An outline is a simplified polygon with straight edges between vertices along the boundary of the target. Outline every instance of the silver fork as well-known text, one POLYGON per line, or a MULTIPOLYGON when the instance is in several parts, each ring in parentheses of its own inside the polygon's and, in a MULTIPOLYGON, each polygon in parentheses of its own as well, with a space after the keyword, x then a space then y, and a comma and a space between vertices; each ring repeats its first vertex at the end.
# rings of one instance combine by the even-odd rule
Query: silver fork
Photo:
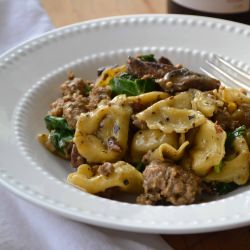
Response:
POLYGON ((246 91, 250 93, 250 74, 249 74, 242 70, 236 67, 232 64, 223 58, 217 55, 215 55, 212 60, 206 60, 205 63, 206 67, 200 67, 201 70, 207 75, 211 77, 219 79, 224 86, 236 88, 242 88, 246 90, 246 91))

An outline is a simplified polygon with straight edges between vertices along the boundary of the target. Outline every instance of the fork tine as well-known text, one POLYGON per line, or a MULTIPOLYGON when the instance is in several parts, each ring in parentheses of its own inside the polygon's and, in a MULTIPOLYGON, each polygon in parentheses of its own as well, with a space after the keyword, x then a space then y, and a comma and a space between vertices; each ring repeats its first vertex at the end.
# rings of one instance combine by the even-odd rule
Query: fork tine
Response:
MULTIPOLYGON (((211 77, 216 79, 217 77, 211 73, 206 70, 205 68, 201 67, 200 68, 201 72, 202 71, 207 75, 211 77)), ((226 84, 224 82, 220 80, 220 82, 224 85, 226 84)))
POLYGON ((240 87, 249 91, 250 91, 250 88, 245 84, 244 84, 228 74, 215 65, 211 62, 207 60, 206 59, 206 63, 212 68, 216 71, 220 73, 222 75, 227 78, 238 87, 240 86, 240 87))
POLYGON ((244 78, 246 78, 246 80, 250 81, 250 75, 240 70, 227 61, 225 60, 221 57, 217 55, 216 56, 216 57, 221 63, 225 65, 229 68, 236 72, 244 78))

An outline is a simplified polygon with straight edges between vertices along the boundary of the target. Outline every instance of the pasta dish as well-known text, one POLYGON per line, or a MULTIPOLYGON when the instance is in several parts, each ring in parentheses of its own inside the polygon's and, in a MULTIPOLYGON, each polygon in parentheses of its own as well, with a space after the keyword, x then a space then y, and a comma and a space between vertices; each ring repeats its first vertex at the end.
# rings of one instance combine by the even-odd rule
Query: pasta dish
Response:
POLYGON ((222 86, 219 80, 194 72, 179 64, 175 65, 168 59, 164 57, 157 59, 153 54, 129 57, 124 65, 115 65, 102 67, 97 70, 97 79, 93 81, 84 80, 75 76, 73 72, 69 72, 68 79, 60 85, 61 96, 51 104, 50 109, 44 119, 48 133, 38 135, 39 141, 51 152, 69 161, 73 168, 67 179, 70 184, 86 192, 113 199, 117 194, 130 193, 135 194, 135 202, 140 204, 157 205, 183 205, 201 202, 204 195, 215 196, 225 194, 247 183, 249 179, 250 111, 250 99, 244 89, 235 89, 222 86))

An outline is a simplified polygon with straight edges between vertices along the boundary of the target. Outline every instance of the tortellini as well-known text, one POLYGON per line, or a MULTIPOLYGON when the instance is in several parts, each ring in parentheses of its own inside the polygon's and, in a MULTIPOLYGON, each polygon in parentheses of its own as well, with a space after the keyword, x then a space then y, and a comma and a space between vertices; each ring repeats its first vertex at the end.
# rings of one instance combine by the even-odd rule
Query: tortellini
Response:
POLYGON ((183 156, 185 152, 186 147, 190 144, 188 143, 190 142, 186 141, 179 147, 179 149, 174 148, 173 146, 167 143, 165 143, 159 146, 151 155, 150 160, 159 160, 164 161, 165 159, 169 159, 175 161, 176 161, 180 160, 183 156))
POLYGON ((205 122, 206 120, 205 116, 201 112, 189 109, 184 109, 186 108, 181 109, 168 106, 168 99, 157 102, 148 108, 142 112, 141 112, 136 115, 136 119, 140 121, 146 122, 148 128, 153 129, 158 129, 166 133, 170 133, 174 132, 181 133, 185 133, 192 128, 199 126, 205 122))
POLYGON ((133 138, 131 146, 131 153, 132 161, 135 162, 139 162, 144 154, 157 148, 162 144, 167 143, 172 146, 172 147, 177 148, 178 142, 178 137, 176 133, 166 134, 159 130, 138 130, 140 131, 136 132, 133 138))
POLYGON ((127 99, 127 104, 135 104, 137 103, 141 105, 146 106, 150 105, 156 102, 166 98, 169 96, 167 93, 159 91, 155 91, 146 93, 136 96, 128 96, 127 99))
POLYGON ((202 176, 208 173, 209 170, 215 165, 219 164, 223 158, 225 154, 225 146, 226 134, 224 130, 218 125, 207 119, 206 122, 200 126, 199 130, 196 135, 194 141, 194 146, 191 150, 190 153, 192 160, 192 168, 194 172, 198 175, 202 176))
POLYGON ((87 113, 82 113, 79 118, 76 126, 76 130, 74 139, 78 152, 90 163, 102 163, 107 161, 112 162, 118 161, 123 157, 125 153, 127 148, 127 144, 129 125, 130 117, 132 113, 131 107, 125 105, 123 106, 113 104, 111 105, 102 106, 91 112, 87 113))
POLYGON ((238 104, 247 103, 249 104, 250 102, 250 98, 246 95, 239 89, 233 88, 220 88, 218 94, 221 99, 222 100, 227 103, 232 103, 234 102, 238 104))
POLYGON ((137 96, 133 96, 119 95, 112 99, 111 102, 111 103, 115 103, 121 105, 129 105, 135 108, 135 109, 139 109, 141 110, 146 108, 156 102, 166 98, 169 96, 167 93, 158 91, 152 91, 154 92, 150 92, 142 94, 137 96))
POLYGON ((80 165, 77 170, 77 172, 72 173, 68 175, 67 181, 71 184, 88 192, 94 194, 106 191, 107 189, 115 187, 119 187, 121 191, 132 193, 138 193, 142 192, 143 177, 142 174, 131 165, 123 161, 119 161, 113 164, 113 172, 108 176, 103 175, 101 174, 97 174, 93 171, 92 167, 87 164, 80 165))
POLYGON ((166 105, 170 107, 173 107, 181 109, 191 109, 192 107, 191 103, 193 96, 192 92, 188 91, 184 92, 182 92, 176 95, 177 96, 172 96, 166 100, 165 101, 166 105))
POLYGON ((218 100, 216 100, 215 96, 210 93, 206 92, 202 92, 198 90, 192 90, 193 94, 193 100, 191 101, 192 107, 192 109, 197 110, 198 110, 202 113, 207 117, 212 117, 214 113, 218 108, 218 106, 222 106, 223 104, 223 102, 218 100))
POLYGON ((229 183, 230 182, 234 182, 239 185, 243 185, 248 181, 249 177, 249 151, 248 146, 244 138, 242 137, 236 137, 233 143, 234 151, 238 154, 235 158, 231 160, 227 160, 223 161, 221 172, 217 173, 215 171, 211 171, 205 178, 206 181, 212 181, 225 182, 229 183))

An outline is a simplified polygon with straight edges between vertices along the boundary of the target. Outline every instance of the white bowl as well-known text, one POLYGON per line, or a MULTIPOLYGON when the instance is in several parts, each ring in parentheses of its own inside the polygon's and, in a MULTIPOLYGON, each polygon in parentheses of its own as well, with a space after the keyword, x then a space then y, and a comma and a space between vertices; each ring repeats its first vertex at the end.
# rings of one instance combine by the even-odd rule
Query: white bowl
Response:
POLYGON ((216 53, 227 57, 237 66, 249 71, 250 53, 250 48, 246 46, 250 41, 250 32, 248 26, 214 19, 175 15, 147 15, 112 18, 92 21, 78 24, 54 31, 21 45, 2 56, 0 62, 0 74, 3 84, 0 101, 0 134, 1 138, 0 145, 1 162, 0 175, 0 182, 15 193, 26 199, 67 217, 95 225, 132 231, 158 233, 186 233, 212 231, 235 227, 249 223, 250 207, 250 192, 247 186, 217 200, 211 202, 186 206, 145 206, 109 200, 79 191, 66 183, 66 176, 71 170, 68 163, 50 154, 38 143, 36 138, 37 134, 45 130, 43 119, 47 112, 49 104, 59 96, 59 86, 66 78, 66 74, 69 69, 74 71, 76 75, 88 79, 96 79, 96 69, 100 66, 124 63, 128 55, 132 55, 140 53, 153 53, 157 56, 163 55, 168 57, 175 63, 181 63, 196 71, 203 65, 205 59, 211 57, 216 53), (237 52, 235 48, 236 41, 238 48, 237 52))

